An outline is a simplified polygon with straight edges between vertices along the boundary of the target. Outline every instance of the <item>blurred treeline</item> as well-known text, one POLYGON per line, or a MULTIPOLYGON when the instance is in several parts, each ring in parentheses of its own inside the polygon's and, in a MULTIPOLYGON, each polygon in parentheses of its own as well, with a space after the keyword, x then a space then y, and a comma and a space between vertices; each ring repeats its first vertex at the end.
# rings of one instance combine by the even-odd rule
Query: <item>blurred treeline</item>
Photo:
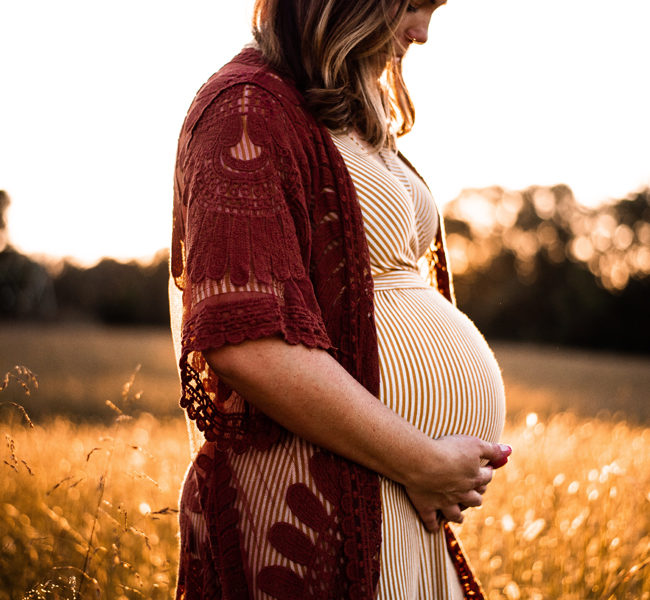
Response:
POLYGON ((9 204, 9 198, 6 192, 0 191, 0 319, 97 321, 107 324, 137 325, 169 325, 169 318, 167 294, 168 271, 168 252, 162 249, 149 264, 134 261, 123 263, 107 257, 91 268, 84 268, 66 260, 55 263, 42 264, 31 258, 21 254, 8 243, 7 224, 4 215, 9 204))
POLYGON ((531 187, 518 193, 496 187, 478 190, 467 190, 445 208, 447 239, 459 306, 471 317, 486 337, 650 353, 650 188, 593 210, 580 206, 566 184, 552 187, 531 187))
MULTIPOLYGON (((509 339, 649 353, 650 347, 650 188, 593 210, 579 205, 566 184, 552 187, 531 187, 520 192, 497 187, 465 191, 445 208, 448 247, 459 307, 473 319, 481 331, 490 339, 509 339)), ((105 259, 91 268, 82 268, 67 261, 47 267, 19 253, 7 243, 6 221, 0 218, 0 319, 94 320, 109 324, 168 324, 167 286, 168 252, 162 251, 148 264, 105 259)), ((3 214, 9 200, 6 193, 0 191, 0 208, 3 214)))

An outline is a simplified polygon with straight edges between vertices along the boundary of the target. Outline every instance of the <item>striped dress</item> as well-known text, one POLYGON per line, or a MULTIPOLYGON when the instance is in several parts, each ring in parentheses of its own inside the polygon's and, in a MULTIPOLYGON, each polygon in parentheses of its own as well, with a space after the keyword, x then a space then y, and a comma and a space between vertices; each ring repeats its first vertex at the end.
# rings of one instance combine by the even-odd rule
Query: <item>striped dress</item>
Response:
MULTIPOLYGON (((421 430, 434 438, 451 434, 467 434, 495 442, 499 440, 505 420, 505 399, 501 373, 493 354, 475 325, 460 311, 429 285, 419 271, 418 263, 437 233, 439 216, 431 195, 423 182, 391 151, 374 152, 354 133, 332 135, 353 180, 362 209, 375 288, 375 312, 378 335, 381 377, 380 397, 382 401, 421 430)), ((411 505, 403 487, 382 477, 382 544, 379 598, 383 600, 448 599, 462 598, 462 593, 441 532, 433 535, 425 529, 411 505)))

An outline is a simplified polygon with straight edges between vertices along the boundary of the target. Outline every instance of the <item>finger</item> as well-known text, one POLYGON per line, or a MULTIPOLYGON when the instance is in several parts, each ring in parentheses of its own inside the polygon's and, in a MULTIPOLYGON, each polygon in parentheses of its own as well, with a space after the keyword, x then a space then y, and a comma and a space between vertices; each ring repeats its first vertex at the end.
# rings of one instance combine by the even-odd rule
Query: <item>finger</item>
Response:
POLYGON ((439 529, 442 516, 439 510, 430 510, 424 514, 420 514, 420 518, 426 529, 432 533, 436 533, 439 529))
POLYGON ((492 481, 494 469, 490 466, 479 467, 478 477, 477 475, 475 488, 482 486, 486 486, 492 481))
POLYGON ((487 459, 490 466, 494 468, 498 468, 506 464, 511 453, 512 453, 512 449, 509 445, 503 444, 495 444, 485 443, 482 450, 481 458, 487 459))
POLYGON ((481 458, 487 459, 489 461, 496 461, 501 460, 504 456, 509 456, 513 450, 509 445, 492 443, 483 441, 481 449, 481 458))
POLYGON ((477 507, 482 505, 482 496, 476 490, 472 490, 463 494, 459 498, 459 503, 467 507, 477 507))
POLYGON ((482 485, 478 487, 477 487, 475 491, 482 495, 487 491, 487 485, 482 485))
POLYGON ((439 531, 440 525, 442 519, 440 513, 440 511, 436 511, 434 515, 429 517, 426 519, 423 518, 422 521, 425 527, 428 531, 432 533, 436 533, 439 531))
POLYGON ((446 520, 457 523, 463 523, 464 517, 461 510, 460 505, 451 505, 441 509, 440 511, 443 515, 446 520))

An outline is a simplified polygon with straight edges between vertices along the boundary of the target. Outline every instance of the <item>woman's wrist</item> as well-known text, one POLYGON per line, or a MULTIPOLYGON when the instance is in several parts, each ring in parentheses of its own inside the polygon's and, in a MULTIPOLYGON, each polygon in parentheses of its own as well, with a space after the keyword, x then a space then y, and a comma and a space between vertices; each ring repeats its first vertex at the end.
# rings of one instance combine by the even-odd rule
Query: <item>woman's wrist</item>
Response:
POLYGON ((448 462, 448 456, 445 450, 445 446, 438 440, 423 436, 427 438, 421 442, 418 450, 414 455, 412 460, 403 462, 401 472, 397 475, 399 483, 402 483, 405 487, 419 489, 425 487, 430 489, 433 482, 441 482, 446 478, 446 474, 448 462))

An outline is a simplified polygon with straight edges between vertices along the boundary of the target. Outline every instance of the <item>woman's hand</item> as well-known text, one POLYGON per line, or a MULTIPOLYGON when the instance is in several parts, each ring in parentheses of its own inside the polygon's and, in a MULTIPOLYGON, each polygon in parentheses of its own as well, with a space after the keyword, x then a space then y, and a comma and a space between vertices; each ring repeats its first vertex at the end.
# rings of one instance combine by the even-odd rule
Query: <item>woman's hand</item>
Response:
POLYGON ((431 441, 437 446, 436 450, 438 459, 432 466, 432 474, 423 478, 422 473, 413 472, 413 481, 405 482, 405 488, 410 499, 426 528, 430 531, 437 532, 442 521, 446 520, 460 523, 463 519, 462 511, 466 508, 480 506, 488 484, 492 480, 493 469, 506 463, 511 450, 510 446, 491 444, 474 437, 455 435, 431 441))

